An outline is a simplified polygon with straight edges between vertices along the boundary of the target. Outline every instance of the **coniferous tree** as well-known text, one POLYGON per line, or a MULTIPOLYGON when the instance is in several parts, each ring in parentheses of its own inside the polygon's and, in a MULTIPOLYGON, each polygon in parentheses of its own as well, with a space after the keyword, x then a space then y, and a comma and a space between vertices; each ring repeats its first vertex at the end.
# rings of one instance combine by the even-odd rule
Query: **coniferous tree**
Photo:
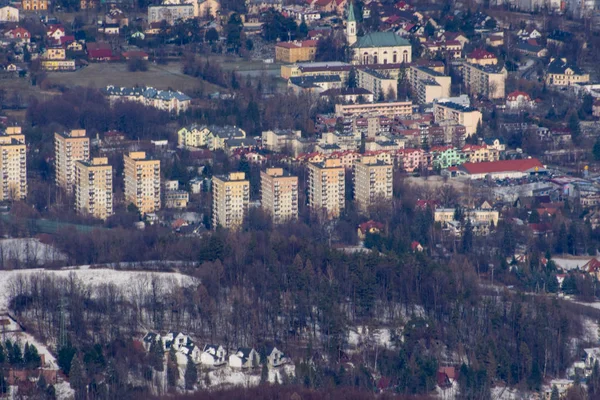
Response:
POLYGON ((261 384, 265 384, 269 382, 268 381, 269 373, 267 363, 265 362, 262 367, 261 374, 261 384))
POLYGON ((186 390, 193 390, 197 382, 198 378, 198 373, 197 368, 192 359, 188 356, 185 374, 184 376, 185 382, 185 386, 186 390))
POLYGON ((5 378, 3 369, 1 367, 0 369, 0 395, 8 393, 9 387, 8 383, 5 378))
MULTIPOLYGON (((10 353, 8 354, 9 362, 12 366, 19 366, 21 365, 23 361, 21 347, 20 349, 19 343, 15 342, 10 347, 10 353)), ((9 347, 7 341, 7 348, 9 347)))
POLYGON ((75 399, 85 399, 86 395, 86 385, 87 387, 85 372, 85 368, 82 362, 79 357, 75 354, 71 363, 69 378, 71 388, 75 391, 75 399))
POLYGON ((163 345, 161 340, 154 340, 150 346, 149 357, 149 361, 151 366, 157 371, 164 371, 164 350, 163 345))
POLYGON ((468 219, 465 225, 462 240, 462 249, 463 253, 468 253, 472 250, 473 240, 473 229, 472 224, 470 219, 468 219))
POLYGON ((177 386, 177 383, 179 379, 179 369, 177 364, 177 360, 175 351, 172 346, 169 352, 169 358, 167 364, 167 378, 169 387, 173 388, 177 386))

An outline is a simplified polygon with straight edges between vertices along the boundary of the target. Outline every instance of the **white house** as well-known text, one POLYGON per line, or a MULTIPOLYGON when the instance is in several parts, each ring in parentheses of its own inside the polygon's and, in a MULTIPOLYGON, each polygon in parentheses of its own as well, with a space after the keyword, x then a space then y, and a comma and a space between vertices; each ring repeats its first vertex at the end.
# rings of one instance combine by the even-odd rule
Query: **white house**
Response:
POLYGON ((169 332, 168 334, 162 337, 165 349, 169 350, 172 346, 176 351, 179 351, 191 341, 188 336, 180 332, 169 332))
POLYGON ((210 366, 218 366, 223 365, 227 362, 226 357, 226 351, 222 346, 218 345, 206 344, 204 348, 200 357, 200 362, 205 365, 210 366))
POLYGON ((187 345, 181 348, 180 352, 185 355, 190 357, 192 361, 196 364, 197 364, 201 363, 202 355, 203 353, 201 349, 193 343, 189 342, 187 345))
POLYGON ((506 107, 510 110, 517 110, 533 108, 535 105, 535 101, 532 101, 531 97, 527 93, 520 91, 515 91, 508 94, 506 98, 506 107))
POLYGON ((258 366, 260 363, 260 355, 252 348, 239 348, 237 352, 229 357, 229 363, 230 367, 237 368, 252 368, 258 366))
POLYGON ((161 341, 161 335, 153 332, 148 332, 144 337, 142 341, 144 347, 146 351, 150 351, 153 342, 157 342, 161 341))
POLYGON ((584 349, 585 357, 585 364, 586 368, 591 369, 592 369, 596 361, 600 362, 600 348, 596 347, 597 348, 588 348, 584 349))
POLYGON ((0 22, 18 22, 19 20, 19 9, 8 5, 6 6, 0 7, 0 22))
POLYGON ((275 347, 267 347, 266 355, 267 363, 269 367, 278 367, 285 364, 289 362, 289 358, 285 357, 284 353, 275 347))

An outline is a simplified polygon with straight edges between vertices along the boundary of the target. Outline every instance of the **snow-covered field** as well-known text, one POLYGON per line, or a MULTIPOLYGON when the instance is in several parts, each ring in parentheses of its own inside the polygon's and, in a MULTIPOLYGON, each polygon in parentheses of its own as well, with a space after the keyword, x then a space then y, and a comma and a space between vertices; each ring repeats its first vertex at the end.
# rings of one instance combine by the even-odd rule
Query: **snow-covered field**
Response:
POLYGON ((92 269, 88 266, 58 270, 31 269, 27 270, 16 270, 8 271, 0 270, 0 311, 8 308, 11 292, 11 284, 16 277, 37 274, 44 274, 58 277, 67 278, 70 274, 74 274, 84 284, 91 286, 106 284, 113 284, 120 288, 124 289, 126 293, 133 295, 141 286, 150 285, 151 279, 154 275, 160 277, 162 282, 172 282, 175 284, 183 286, 192 286, 197 284, 198 280, 189 276, 174 272, 123 271, 105 268, 92 269))
MULTIPOLYGON (((218 389, 236 387, 251 387, 260 385, 261 376, 261 372, 260 368, 250 371, 237 369, 226 366, 218 369, 208 371, 208 381, 206 378, 206 372, 199 372, 199 381, 203 388, 218 389)), ((295 377, 295 366, 292 364, 288 364, 281 367, 269 369, 269 377, 268 379, 270 383, 281 383, 283 379, 281 374, 285 373, 289 377, 295 377)))
POLYGON ((358 347, 364 345, 376 345, 380 347, 392 348, 393 344, 391 338, 391 333, 389 328, 377 329, 370 329, 364 326, 359 326, 350 329, 348 335, 348 343, 349 345, 358 347))

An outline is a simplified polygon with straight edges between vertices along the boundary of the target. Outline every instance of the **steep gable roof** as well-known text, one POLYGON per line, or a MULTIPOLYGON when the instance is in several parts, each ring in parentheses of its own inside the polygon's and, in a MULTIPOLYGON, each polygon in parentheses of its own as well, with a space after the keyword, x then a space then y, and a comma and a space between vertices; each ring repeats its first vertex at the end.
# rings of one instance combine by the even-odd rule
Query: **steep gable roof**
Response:
POLYGON ((375 32, 364 35, 366 36, 359 37, 357 41, 352 47, 359 48, 386 47, 403 46, 410 46, 410 42, 407 40, 392 32, 375 32))

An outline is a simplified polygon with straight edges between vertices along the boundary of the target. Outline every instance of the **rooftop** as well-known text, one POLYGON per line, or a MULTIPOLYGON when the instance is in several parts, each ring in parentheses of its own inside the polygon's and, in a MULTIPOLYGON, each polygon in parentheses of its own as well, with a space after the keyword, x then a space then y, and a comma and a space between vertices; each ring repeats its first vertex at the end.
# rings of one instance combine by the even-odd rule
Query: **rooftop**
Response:
POLYGON ((407 40, 392 32, 373 32, 358 38, 357 42, 351 46, 357 48, 382 47, 407 46, 410 46, 410 42, 407 40))

